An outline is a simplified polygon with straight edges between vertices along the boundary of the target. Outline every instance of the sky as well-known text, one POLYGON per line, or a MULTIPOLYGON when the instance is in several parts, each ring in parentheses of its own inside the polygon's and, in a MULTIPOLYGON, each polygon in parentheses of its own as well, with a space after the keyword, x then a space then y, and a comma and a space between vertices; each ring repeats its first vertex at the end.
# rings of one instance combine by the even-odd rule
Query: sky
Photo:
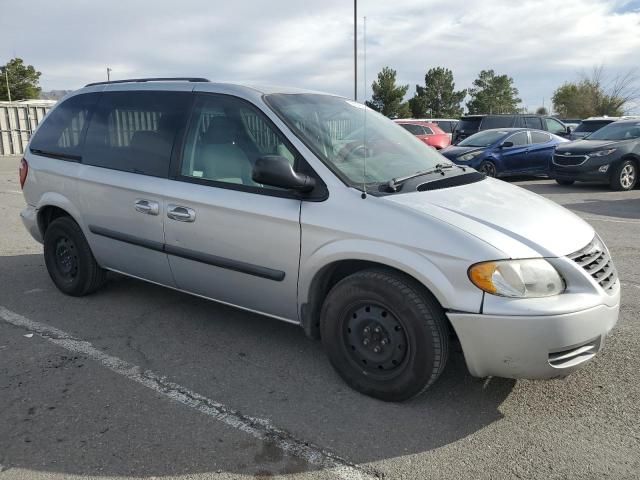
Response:
MULTIPOLYGON (((81 0, 0 0, 0 65, 17 55, 40 70, 42 89, 76 89, 89 82, 105 80, 107 66, 112 69, 112 79, 157 76, 203 76, 214 80, 303 87, 353 97, 353 2, 349 0, 324 0, 316 3, 297 0, 248 1, 190 0, 112 0, 106 3, 81 0)), ((415 93, 415 85, 424 83, 424 74, 430 67, 443 66, 452 69, 457 89, 468 88, 483 68, 512 76, 525 106, 532 110, 544 104, 549 109, 554 88, 601 64, 611 77, 640 66, 640 0, 476 0, 454 1, 416 0, 358 0, 359 45, 359 100, 371 94, 370 84, 385 65, 398 71, 398 83, 411 85, 407 98, 415 93), (363 20, 366 15, 366 70, 364 59, 363 20)), ((631 112, 640 114, 640 104, 631 112)))

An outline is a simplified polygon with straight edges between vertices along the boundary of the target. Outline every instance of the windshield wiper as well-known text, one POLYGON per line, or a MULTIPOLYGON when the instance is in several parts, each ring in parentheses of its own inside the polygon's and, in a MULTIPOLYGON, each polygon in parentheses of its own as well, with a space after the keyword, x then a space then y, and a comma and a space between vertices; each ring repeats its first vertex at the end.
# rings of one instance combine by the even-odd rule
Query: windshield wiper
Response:
POLYGON ((396 192, 401 185, 408 180, 421 176, 435 173, 439 173, 444 175, 444 170, 452 168, 456 165, 452 163, 446 164, 438 163, 433 169, 416 172, 416 173, 402 177, 393 178, 387 183, 387 187, 393 192, 396 192))

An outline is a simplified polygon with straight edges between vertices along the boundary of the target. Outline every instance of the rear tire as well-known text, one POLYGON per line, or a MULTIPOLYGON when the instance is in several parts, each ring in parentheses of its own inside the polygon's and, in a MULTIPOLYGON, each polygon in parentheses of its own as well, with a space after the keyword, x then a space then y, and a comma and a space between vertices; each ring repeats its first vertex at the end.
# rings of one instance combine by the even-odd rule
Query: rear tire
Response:
POLYGON ((626 160, 615 166, 611 173, 610 184, 611 189, 617 191, 625 191, 632 190, 637 183, 638 175, 638 166, 633 160, 626 160))
POLYGON ((97 264, 84 235, 77 223, 71 217, 61 217, 56 219, 47 227, 44 237, 44 256, 47 269, 51 278, 60 291, 70 296, 82 296, 93 292, 103 285, 106 279, 106 271, 97 264))
POLYGON ((555 180, 559 185, 568 186, 572 185, 576 182, 573 180, 567 180, 557 179, 555 180))
POLYGON ((497 177, 497 171, 496 167, 494 163, 490 161, 484 161, 479 165, 478 170, 479 171, 483 173, 489 177, 493 177, 493 178, 497 177))
POLYGON ((334 286, 325 299, 321 313, 321 338, 331 363, 341 377, 354 389, 364 394, 386 401, 402 401, 420 394, 433 384, 443 371, 448 357, 448 330, 445 315, 438 302, 415 281, 399 273, 380 269, 374 269, 358 272, 343 279, 334 286))

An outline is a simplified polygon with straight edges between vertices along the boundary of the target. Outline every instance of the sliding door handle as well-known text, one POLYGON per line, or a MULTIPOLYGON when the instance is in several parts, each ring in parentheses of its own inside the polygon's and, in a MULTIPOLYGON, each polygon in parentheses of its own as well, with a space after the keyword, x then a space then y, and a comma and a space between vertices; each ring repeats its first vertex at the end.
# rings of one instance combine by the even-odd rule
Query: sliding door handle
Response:
POLYGON ((169 204, 167 210, 167 216, 172 219, 177 221, 186 222, 194 222, 196 217, 195 211, 193 209, 186 207, 177 205, 173 205, 169 204))
POLYGON ((135 210, 141 213, 152 215, 159 215, 159 202, 151 201, 143 199, 137 199, 134 204, 135 210))

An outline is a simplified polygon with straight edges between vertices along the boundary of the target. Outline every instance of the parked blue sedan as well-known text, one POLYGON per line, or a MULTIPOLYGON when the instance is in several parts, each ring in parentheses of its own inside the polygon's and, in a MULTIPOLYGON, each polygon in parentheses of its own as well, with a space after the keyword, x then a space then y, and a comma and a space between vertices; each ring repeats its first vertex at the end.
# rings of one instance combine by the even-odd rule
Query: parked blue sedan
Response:
POLYGON ((513 175, 548 175, 550 164, 555 147, 560 143, 567 142, 567 140, 553 134, 539 130, 520 128, 497 129, 485 130, 472 135, 456 145, 444 149, 439 152, 457 164, 471 167, 492 177, 497 177, 513 175))

